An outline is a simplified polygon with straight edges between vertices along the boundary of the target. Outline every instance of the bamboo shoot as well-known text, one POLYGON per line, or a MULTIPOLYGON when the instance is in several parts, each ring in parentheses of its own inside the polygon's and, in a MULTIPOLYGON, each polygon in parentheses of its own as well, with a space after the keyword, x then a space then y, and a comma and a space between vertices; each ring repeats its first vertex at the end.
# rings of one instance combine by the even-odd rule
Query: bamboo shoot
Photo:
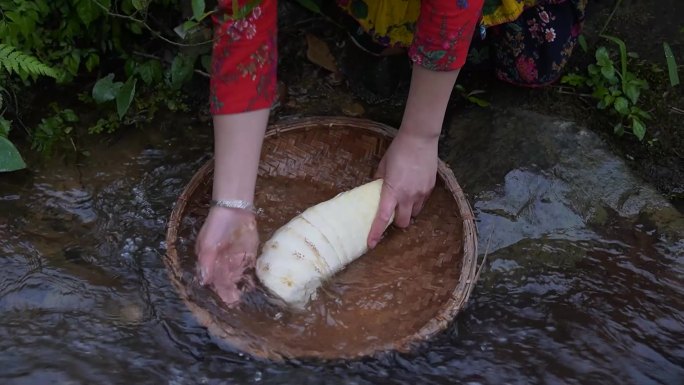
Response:
POLYGON ((271 238, 265 243, 256 264, 256 276, 268 290, 288 304, 295 307, 303 307, 324 281, 367 252, 367 238, 379 206, 382 180, 376 180, 340 194, 329 200, 310 207, 275 232, 271 238))

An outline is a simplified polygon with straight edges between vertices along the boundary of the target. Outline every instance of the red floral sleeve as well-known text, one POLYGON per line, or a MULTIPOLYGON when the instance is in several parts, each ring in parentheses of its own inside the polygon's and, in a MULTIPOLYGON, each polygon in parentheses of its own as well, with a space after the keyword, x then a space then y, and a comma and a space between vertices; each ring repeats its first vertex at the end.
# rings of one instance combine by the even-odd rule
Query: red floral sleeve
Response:
POLYGON ((472 37, 481 14, 483 0, 422 0, 419 19, 418 18, 413 42, 409 50, 409 54, 412 61, 428 69, 438 71, 448 71, 460 69, 464 65, 472 37))
POLYGON ((277 0, 264 0, 256 3, 252 0, 238 0, 238 13, 247 11, 244 17, 233 19, 232 0, 219 0, 219 12, 213 16, 215 39, 212 54, 212 71, 210 85, 210 106, 212 115, 237 113, 269 108, 277 96, 277 0))

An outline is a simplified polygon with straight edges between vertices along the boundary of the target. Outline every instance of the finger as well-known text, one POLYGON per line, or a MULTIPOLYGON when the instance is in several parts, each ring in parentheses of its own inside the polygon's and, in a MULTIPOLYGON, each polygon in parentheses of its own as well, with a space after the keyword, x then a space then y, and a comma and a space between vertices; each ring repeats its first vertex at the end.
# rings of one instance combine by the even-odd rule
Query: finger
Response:
POLYGON ((213 250, 200 250, 198 257, 198 263, 200 283, 202 285, 206 285, 213 281, 214 269, 215 264, 217 259, 217 253, 215 249, 213 250))
POLYGON ((225 303, 230 306, 239 301, 242 293, 241 284, 245 277, 245 272, 249 259, 245 253, 224 254, 219 254, 214 266, 213 273, 216 278, 212 281, 213 288, 216 293, 221 299, 225 303))
POLYGON ((404 228, 408 227, 410 223, 412 210, 412 203, 400 203, 397 207, 396 218, 395 216, 394 222, 397 227, 404 228))
POLYGON ((376 171, 374 175, 374 178, 377 179, 384 178, 385 175, 386 165, 385 157, 383 157, 380 162, 376 171))
POLYGON ((234 282, 223 282, 221 283, 215 283, 214 288, 216 293, 225 304, 230 307, 238 303, 241 297, 241 292, 236 283, 234 282))
POLYGON ((387 186, 383 183, 379 206, 368 236, 367 242, 369 248, 374 248, 377 244, 384 231, 392 219, 397 202, 396 199, 387 186))
POLYGON ((411 215, 412 217, 416 217, 422 210, 424 206, 426 201, 426 197, 416 199, 413 205, 411 215))

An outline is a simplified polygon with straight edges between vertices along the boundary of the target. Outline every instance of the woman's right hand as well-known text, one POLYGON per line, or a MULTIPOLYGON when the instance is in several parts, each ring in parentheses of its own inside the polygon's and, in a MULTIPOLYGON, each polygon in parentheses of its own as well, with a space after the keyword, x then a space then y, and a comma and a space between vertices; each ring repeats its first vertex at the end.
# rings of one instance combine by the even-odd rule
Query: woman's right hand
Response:
POLYGON ((201 229, 195 244, 195 251, 198 258, 198 271, 201 284, 210 286, 227 306, 235 305, 240 299, 242 292, 253 287, 254 283, 252 277, 246 270, 254 267, 256 259, 259 240, 255 215, 245 210, 216 207, 212 207, 201 229))

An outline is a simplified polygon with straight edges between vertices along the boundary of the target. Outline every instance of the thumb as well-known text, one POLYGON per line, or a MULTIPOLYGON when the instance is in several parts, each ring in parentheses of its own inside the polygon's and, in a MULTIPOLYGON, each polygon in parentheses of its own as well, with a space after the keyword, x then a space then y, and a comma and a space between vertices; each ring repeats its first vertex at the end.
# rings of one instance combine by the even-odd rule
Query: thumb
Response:
POLYGON ((384 182, 381 191, 380 201, 376 215, 370 229, 367 242, 370 249, 374 248, 379 241, 383 233, 393 218, 394 212, 397 205, 397 200, 384 182))
POLYGON ((376 179, 380 179, 385 177, 386 163, 385 157, 383 157, 380 162, 377 168, 373 178, 376 179))

